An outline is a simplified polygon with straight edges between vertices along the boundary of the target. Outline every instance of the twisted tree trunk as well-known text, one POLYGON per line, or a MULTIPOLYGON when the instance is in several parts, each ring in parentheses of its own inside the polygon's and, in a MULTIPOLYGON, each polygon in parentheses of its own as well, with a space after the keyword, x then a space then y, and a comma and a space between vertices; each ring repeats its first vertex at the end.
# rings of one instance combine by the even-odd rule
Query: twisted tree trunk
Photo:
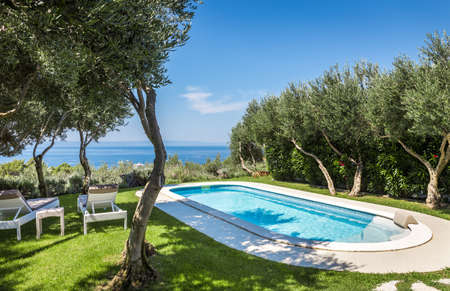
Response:
POLYGON ((128 93, 128 98, 137 112, 145 132, 154 147, 155 158, 152 172, 137 206, 132 220, 130 234, 125 246, 121 268, 118 273, 111 282, 111 288, 115 290, 127 290, 131 288, 141 288, 157 277, 156 270, 152 268, 148 260, 153 251, 151 245, 146 242, 145 239, 147 224, 158 195, 165 182, 164 171, 166 156, 166 152, 156 117, 155 106, 156 98, 156 94, 153 88, 146 86, 143 81, 142 86, 137 88, 137 98, 130 90, 128 93), (142 95, 144 90, 146 98, 142 95))
POLYGON ((42 197, 49 197, 48 188, 45 179, 43 171, 43 159, 46 153, 54 146, 56 138, 60 133, 62 129, 64 121, 70 111, 69 112, 64 113, 60 119, 56 128, 52 136, 51 143, 39 154, 37 154, 37 148, 43 139, 46 132, 48 128, 50 122, 53 117, 53 114, 50 114, 41 130, 39 137, 37 139, 33 149, 33 157, 35 162, 35 166, 38 178, 40 195, 42 197))
POLYGON ((311 157, 315 160, 318 165, 318 166, 326 180, 330 194, 334 195, 337 193, 336 192, 333 181, 329 173, 324 165, 320 159, 315 155, 306 151, 300 146, 297 143, 295 139, 292 139, 291 141, 297 149, 307 156, 311 157))
POLYGON ((438 176, 436 172, 436 171, 429 169, 429 173, 430 177, 429 182, 427 186, 427 194, 426 203, 428 207, 433 208, 438 208, 441 201, 441 196, 438 189, 438 176))
MULTIPOLYGON (((359 196, 360 194, 362 182, 363 164, 361 159, 361 155, 359 153, 359 160, 357 161, 353 158, 352 157, 348 157, 349 160, 356 166, 356 170, 354 176, 353 185, 351 190, 349 193, 350 196, 359 196)), ((324 130, 320 130, 330 148, 338 155, 342 157, 344 154, 335 147, 324 130)))
POLYGON ((78 128, 80 139, 80 144, 79 159, 84 171, 83 183, 82 188, 82 192, 83 194, 87 194, 89 189, 92 172, 87 157, 86 151, 88 146, 92 140, 87 133, 85 134, 80 124, 78 124, 78 128))
POLYGON ((38 185, 40 196, 41 197, 47 197, 49 196, 48 189, 45 179, 43 171, 43 155, 38 155, 34 157, 36 173, 37 173, 38 181, 38 185))
POLYGON ((239 157, 242 169, 244 170, 251 175, 255 174, 254 173, 253 171, 248 168, 245 164, 245 162, 242 156, 242 149, 241 142, 239 142, 239 157))
POLYGON ((362 179, 363 168, 363 164, 361 161, 356 164, 356 169, 354 177, 353 185, 351 190, 349 194, 349 196, 359 196, 359 195, 361 191, 362 179))
POLYGON ((80 144, 80 152, 79 154, 80 162, 83 168, 84 172, 82 191, 83 194, 87 194, 89 189, 91 177, 92 173, 90 168, 86 153, 86 146, 82 144, 80 144))
POLYGON ((440 148, 440 155, 438 163, 434 169, 428 161, 418 154, 411 148, 409 148, 401 139, 396 139, 399 144, 404 148, 404 150, 417 159, 427 168, 429 175, 429 182, 427 188, 427 194, 426 203, 429 208, 435 209, 440 207, 441 200, 441 196, 439 192, 438 185, 439 177, 449 162, 450 160, 450 133, 444 133, 440 148))

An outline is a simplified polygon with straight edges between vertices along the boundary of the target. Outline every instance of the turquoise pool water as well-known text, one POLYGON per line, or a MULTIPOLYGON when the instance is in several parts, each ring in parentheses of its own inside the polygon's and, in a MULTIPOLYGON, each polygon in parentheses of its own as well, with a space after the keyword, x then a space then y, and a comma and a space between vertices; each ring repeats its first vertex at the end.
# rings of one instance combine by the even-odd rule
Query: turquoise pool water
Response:
POLYGON ((175 188, 170 190, 175 193, 207 206, 237 217, 271 231, 298 238, 322 241, 347 242, 357 243, 368 242, 381 242, 393 240, 407 235, 409 231, 394 224, 392 220, 376 216, 372 214, 327 204, 243 186, 231 185, 211 185, 213 186, 190 187, 175 188))

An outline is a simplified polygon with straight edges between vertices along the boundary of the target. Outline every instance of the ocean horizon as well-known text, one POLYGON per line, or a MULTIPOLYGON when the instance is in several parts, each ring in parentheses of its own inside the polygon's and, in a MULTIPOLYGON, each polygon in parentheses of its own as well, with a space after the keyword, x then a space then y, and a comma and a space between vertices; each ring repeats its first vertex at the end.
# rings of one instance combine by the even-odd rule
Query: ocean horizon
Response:
MULTIPOLYGON (((135 163, 153 163, 154 157, 153 146, 147 142, 102 142, 89 145, 87 149, 87 156, 91 165, 97 167, 104 165, 113 166, 117 165, 120 161, 124 162, 129 161, 135 163)), ((179 158, 182 162, 192 162, 202 164, 206 162, 208 158, 214 160, 219 153, 222 161, 230 155, 229 147, 225 145, 179 145, 179 142, 175 143, 168 142, 166 149, 168 157, 177 154, 179 158)), ((65 162, 72 166, 79 164, 79 143, 75 142, 58 142, 44 157, 44 162, 49 166, 57 166, 65 162)), ((21 154, 11 157, 0 157, 0 164, 6 163, 15 160, 23 160, 27 161, 32 158, 33 147, 27 147, 21 154)))

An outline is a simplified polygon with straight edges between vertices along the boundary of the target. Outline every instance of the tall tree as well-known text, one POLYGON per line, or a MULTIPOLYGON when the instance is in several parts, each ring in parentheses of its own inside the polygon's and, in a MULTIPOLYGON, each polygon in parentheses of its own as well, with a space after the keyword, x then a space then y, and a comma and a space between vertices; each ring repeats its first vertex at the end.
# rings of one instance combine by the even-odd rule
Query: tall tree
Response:
POLYGON ((310 110, 321 133, 329 146, 337 155, 343 159, 347 159, 356 168, 353 181, 353 185, 349 195, 356 196, 360 194, 363 174, 364 162, 374 145, 373 135, 365 115, 365 104, 367 103, 368 91, 372 85, 374 79, 378 74, 378 67, 361 61, 352 68, 347 67, 341 70, 336 66, 325 72, 323 76, 310 83, 312 91, 310 102, 311 105, 310 110))
POLYGON ((61 81, 70 94, 70 87, 77 86, 80 72, 94 68, 101 68, 107 77, 101 84, 121 91, 120 98, 125 99, 134 107, 140 119, 146 135, 154 147, 155 154, 154 167, 132 220, 130 235, 127 241, 121 270, 113 281, 113 287, 125 289, 131 286, 141 286, 157 275, 148 262, 149 246, 145 241, 145 236, 148 220, 159 192, 164 182, 164 166, 166 158, 166 152, 159 129, 155 109, 157 89, 169 83, 164 65, 173 49, 182 45, 187 41, 193 13, 197 5, 197 0, 115 1, 51 1, 26 0, 22 1, 8 1, 8 7, 2 6, 21 19, 32 29, 32 35, 38 42, 39 55, 42 60, 43 72, 51 72, 57 82, 61 81))
POLYGON ((166 153, 156 116, 156 89, 169 83, 164 65, 173 49, 182 45, 187 41, 193 12, 196 7, 196 1, 190 0, 170 0, 148 1, 137 1, 100 1, 82 2, 74 9, 78 12, 77 19, 81 20, 80 28, 77 32, 77 42, 83 46, 80 53, 96 66, 102 68, 108 78, 104 80, 104 84, 121 91, 122 95, 133 107, 137 113, 147 137, 153 145, 155 156, 153 168, 133 216, 129 238, 126 242, 121 269, 111 283, 113 288, 118 289, 136 288, 144 285, 156 276, 156 272, 151 266, 148 260, 150 246, 145 240, 147 224, 159 192, 165 181, 164 172, 166 153))
POLYGON ((427 36, 428 40, 425 47, 421 48, 421 55, 420 66, 405 57, 397 58, 394 63, 394 68, 389 74, 385 74, 377 80, 376 85, 371 91, 368 106, 368 117, 373 128, 379 136, 392 139, 400 144, 404 150, 423 164, 429 172, 429 182, 427 188, 427 197, 426 202, 429 207, 438 208, 442 199, 438 189, 439 177, 445 169, 450 160, 450 46, 449 37, 445 32, 441 35, 437 33, 427 36), (407 143, 410 138, 440 137, 441 142, 439 148, 435 151, 439 153, 437 163, 432 161, 424 152, 419 152, 407 143))
POLYGON ((78 131, 80 142, 79 159, 84 171, 84 175, 82 192, 86 194, 90 185, 91 175, 91 170, 87 156, 87 148, 92 141, 96 142, 110 132, 125 124, 125 119, 131 116, 131 110, 129 102, 123 96, 120 90, 106 86, 102 82, 106 77, 103 73, 98 71, 94 73, 88 72, 81 74, 79 84, 72 90, 73 96, 71 100, 73 104, 72 107, 77 109, 71 112, 70 117, 70 124, 78 131))
POLYGON ((333 180, 326 166, 323 162, 318 154, 313 152, 309 147, 316 141, 316 137, 320 134, 319 128, 315 119, 312 115, 310 103, 311 88, 305 84, 301 84, 298 86, 291 84, 288 88, 283 91, 280 98, 280 105, 279 109, 282 122, 282 131, 284 136, 291 141, 295 148, 305 155, 313 159, 321 171, 327 183, 329 193, 335 196, 336 192, 333 180))
POLYGON ((262 150, 256 144, 252 138, 248 127, 240 122, 232 128, 230 138, 230 146, 231 156, 234 161, 240 164, 242 169, 252 176, 256 172, 256 163, 262 160, 262 150), (247 166, 246 162, 251 162, 252 168, 247 166))
POLYGON ((40 196, 45 197, 49 195, 47 185, 44 174, 43 167, 44 157, 53 146, 58 138, 65 138, 65 133, 71 126, 66 122, 70 112, 75 109, 69 109, 63 101, 65 94, 60 87, 48 83, 45 79, 40 87, 40 90, 34 90, 33 93, 36 94, 36 98, 26 101, 26 106, 35 108, 32 118, 32 122, 25 125, 29 133, 29 137, 32 143, 34 143, 33 150, 33 156, 36 172, 38 179, 40 196), (39 150, 40 145, 42 150, 39 150))

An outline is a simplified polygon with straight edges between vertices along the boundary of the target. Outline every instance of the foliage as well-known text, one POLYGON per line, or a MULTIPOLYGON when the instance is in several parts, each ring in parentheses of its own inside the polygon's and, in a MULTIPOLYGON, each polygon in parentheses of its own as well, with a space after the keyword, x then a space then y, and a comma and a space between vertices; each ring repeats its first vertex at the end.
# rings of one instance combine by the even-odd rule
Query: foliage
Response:
MULTIPOLYGON (((177 155, 171 156, 166 164, 165 173, 168 179, 167 184, 207 180, 213 180, 245 176, 246 174, 242 169, 232 163, 230 157, 222 162, 218 154, 214 160, 209 160, 203 164, 199 164, 191 162, 183 162, 179 160, 177 155)), ((153 164, 134 164, 131 162, 119 162, 118 165, 109 167, 105 164, 92 170, 92 184, 118 184, 122 187, 141 187, 145 185, 152 170, 153 164)), ((34 160, 27 163, 21 160, 15 160, 9 163, 0 164, 0 190, 14 189, 18 189, 26 195, 32 197, 37 196, 38 192, 38 182, 34 168, 34 160)), ((84 171, 82 165, 70 166, 67 162, 55 167, 48 167, 44 163, 43 168, 49 189, 49 193, 53 196, 69 193, 80 193, 82 188, 84 171)), ((258 165, 260 168, 264 165, 258 165)))
POLYGON ((267 166, 272 175, 275 179, 284 180, 292 180, 296 177, 292 168, 291 157, 291 152, 293 151, 293 147, 292 143, 286 140, 281 139, 277 139, 266 145, 266 156, 267 166))
POLYGON ((238 123, 231 131, 230 142, 230 148, 231 156, 232 160, 236 163, 240 163, 240 156, 246 161, 252 163, 254 159, 257 163, 262 161, 263 153, 262 148, 256 144, 255 140, 251 138, 252 133, 250 131, 250 127, 249 127, 242 123, 238 123))
POLYGON ((450 121, 449 117, 450 107, 450 38, 445 32, 441 35, 437 33, 428 36, 428 42, 421 50, 420 65, 405 57, 397 58, 394 63, 394 70, 379 77, 369 95, 367 116, 372 127, 381 136, 392 139, 400 144, 406 152, 419 161, 428 170, 429 178, 427 190, 427 204, 431 207, 439 207, 441 197, 439 189, 439 184, 450 160, 450 121), (437 161, 429 161, 430 154, 425 153, 430 149, 419 148, 416 141, 421 139, 433 141, 438 140, 434 145, 433 156, 437 161))
POLYGON ((2 164, 0 164, 0 176, 9 176, 7 175, 13 176, 17 176, 22 172, 26 165, 25 164, 24 160, 12 160, 14 161, 8 163, 2 164))
POLYGON ((429 190, 430 172, 437 177, 436 189, 446 197, 450 192, 450 177, 448 161, 450 157, 450 136, 448 132, 450 105, 450 49, 449 38, 445 32, 441 35, 437 34, 428 36, 427 46, 422 49, 421 63, 417 64, 405 57, 396 58, 393 71, 380 73, 377 66, 361 62, 352 67, 334 67, 312 82, 291 84, 278 96, 264 97, 259 102, 252 100, 241 121, 233 128, 230 144, 235 146, 238 135, 243 140, 264 145, 267 167, 275 179, 299 181, 322 186, 327 184, 311 154, 319 159, 327 170, 337 188, 350 190, 353 184, 352 178, 356 165, 362 165, 364 176, 361 184, 361 191, 398 197, 423 198, 429 190), (303 151, 297 151, 291 143, 293 139, 303 151), (411 156, 413 150, 420 158, 411 156), (405 144, 397 143, 401 139, 405 144), (385 136, 392 139, 379 138, 385 136), (424 169, 423 164, 429 165, 424 169))

